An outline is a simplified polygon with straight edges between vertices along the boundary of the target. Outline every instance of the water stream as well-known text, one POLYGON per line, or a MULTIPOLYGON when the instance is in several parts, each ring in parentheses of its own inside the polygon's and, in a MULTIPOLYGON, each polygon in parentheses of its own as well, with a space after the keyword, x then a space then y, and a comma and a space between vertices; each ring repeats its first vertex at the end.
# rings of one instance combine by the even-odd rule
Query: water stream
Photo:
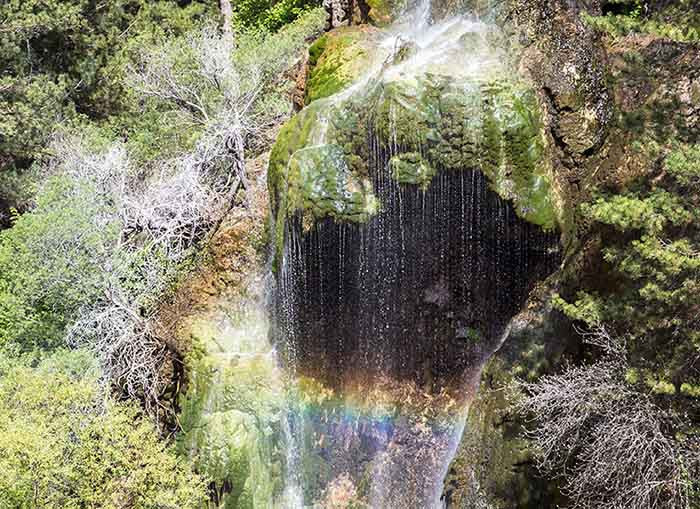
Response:
MULTIPOLYGON (((424 171, 430 177, 418 182, 401 182, 398 164, 430 157, 428 141, 409 147, 391 110, 387 137, 378 123, 367 128, 361 153, 373 206, 364 221, 350 221, 331 215, 310 219, 299 211, 286 218, 272 306, 272 340, 278 349, 287 381, 287 402, 283 426, 287 443, 284 508, 308 507, 439 508, 443 480, 464 430, 465 416, 485 362, 498 349, 506 334, 509 322, 524 303, 534 284, 552 271, 558 262, 557 234, 523 219, 523 207, 499 193, 478 163, 465 163, 456 171, 440 163, 411 163, 421 179, 424 171)), ((392 83, 411 88, 439 75, 465 98, 477 97, 479 107, 492 101, 480 85, 509 72, 506 54, 488 43, 495 28, 464 15, 431 24, 429 2, 423 1, 399 23, 385 31, 367 73, 344 91, 320 102, 308 144, 297 152, 296 164, 314 164, 310 171, 349 174, 345 156, 326 149, 333 157, 309 159, 302 154, 333 146, 339 129, 336 117, 343 116, 348 104, 362 102, 369 89, 389 90, 392 83)), ((480 132, 486 129, 478 119, 459 118, 460 132, 480 132)), ((473 145, 459 144, 458 154, 487 152, 482 139, 473 145)), ((429 105, 442 119, 448 117, 443 109, 429 105)), ((505 140, 513 133, 505 128, 505 140)))

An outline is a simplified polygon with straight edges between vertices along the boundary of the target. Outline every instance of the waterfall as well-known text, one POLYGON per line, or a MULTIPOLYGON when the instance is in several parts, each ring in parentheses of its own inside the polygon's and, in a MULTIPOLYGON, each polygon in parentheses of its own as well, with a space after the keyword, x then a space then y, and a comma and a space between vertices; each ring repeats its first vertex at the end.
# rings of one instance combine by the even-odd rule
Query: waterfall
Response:
MULTIPOLYGON (((390 28, 378 46, 385 51, 361 81, 323 102, 309 143, 292 156, 300 174, 322 175, 308 186, 313 198, 323 181, 323 205, 337 214, 312 218, 299 209, 285 216, 274 291, 272 340, 279 350, 288 380, 285 429, 288 445, 285 507, 441 508, 442 483, 464 429, 465 416, 485 362, 501 345, 511 318, 520 310, 534 284, 551 273, 558 263, 557 233, 523 219, 527 208, 503 197, 503 187, 496 189, 485 168, 498 157, 493 172, 500 173, 511 150, 518 161, 525 157, 507 143, 522 143, 521 128, 494 109, 489 77, 504 64, 499 52, 478 50, 490 27, 461 16, 430 25, 430 2, 424 1, 407 17, 408 23, 390 28), (333 116, 349 104, 366 104, 368 88, 385 98, 392 83, 414 82, 435 72, 458 81, 442 95, 456 94, 465 109, 477 100, 480 118, 458 118, 458 127, 465 138, 489 129, 488 119, 504 124, 496 155, 485 146, 487 135, 446 146, 455 157, 451 159, 421 138, 413 147, 400 122, 405 96, 388 103, 387 123, 372 111, 360 145, 352 155, 359 156, 367 182, 357 180, 337 140, 341 135, 333 116), (363 220, 343 220, 338 214, 349 209, 345 201, 372 205, 363 220), (464 39, 477 40, 472 53, 464 52, 464 39), (406 58, 395 58, 399 47, 412 47, 406 58), (371 199, 357 200, 355 189, 362 188, 371 199)), ((425 107, 447 123, 448 114, 439 107, 425 107)))

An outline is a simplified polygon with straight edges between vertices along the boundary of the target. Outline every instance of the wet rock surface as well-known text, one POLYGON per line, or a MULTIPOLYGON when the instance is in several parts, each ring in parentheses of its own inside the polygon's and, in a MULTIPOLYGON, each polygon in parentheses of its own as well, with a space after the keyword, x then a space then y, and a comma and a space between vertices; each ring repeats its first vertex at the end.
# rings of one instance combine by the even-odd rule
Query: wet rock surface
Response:
MULTIPOLYGON (((581 15, 584 11, 595 16, 626 6, 622 4, 596 1, 526 2, 514 1, 510 3, 508 19, 523 49, 520 67, 530 74, 546 107, 543 111, 552 153, 554 184, 570 210, 589 199, 597 189, 622 190, 659 163, 633 147, 638 143, 664 143, 666 139, 697 143, 699 130, 696 95, 700 52, 697 46, 653 34, 607 35, 586 24, 581 15)), ((566 504, 554 482, 544 482, 535 470, 530 445, 522 437, 524 420, 509 410, 511 403, 505 396, 508 386, 515 376, 530 380, 559 369, 565 359, 575 360, 581 357, 580 342, 570 321, 548 303, 555 292, 572 298, 581 286, 604 288, 609 282, 601 252, 604 241, 600 232, 583 223, 576 223, 564 217, 563 223, 565 254, 561 269, 549 279, 546 286, 531 295, 524 311, 515 317, 503 346, 486 366, 477 397, 469 412, 464 438, 445 485, 445 498, 449 507, 546 508, 566 504)), ((666 7, 674 2, 648 2, 650 10, 666 7)))
MULTIPOLYGON (((396 37, 380 45, 377 71, 327 97, 312 101, 281 132, 272 153, 268 175, 275 219, 275 277, 273 339, 286 369, 298 381, 296 402, 287 415, 295 452, 290 464, 303 506, 328 498, 334 486, 344 486, 371 508, 437 507, 443 478, 458 441, 468 405, 485 362, 499 346, 509 321, 522 307, 532 287, 556 268, 559 259, 557 199, 550 185, 544 136, 536 93, 507 68, 508 60, 495 42, 499 37, 483 24, 458 19, 432 29, 427 22, 414 45, 396 37)), ((322 63, 328 40, 315 48, 312 58, 322 63)))

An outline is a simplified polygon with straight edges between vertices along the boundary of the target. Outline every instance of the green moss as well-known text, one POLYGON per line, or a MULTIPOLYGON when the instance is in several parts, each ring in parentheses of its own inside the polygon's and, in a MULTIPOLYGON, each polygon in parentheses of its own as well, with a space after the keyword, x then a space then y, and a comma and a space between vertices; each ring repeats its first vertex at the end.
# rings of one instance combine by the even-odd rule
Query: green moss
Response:
MULTIPOLYGON (((271 151, 267 175, 271 206, 274 213, 271 219, 274 242, 277 255, 281 254, 284 237, 284 227, 287 211, 287 180, 288 164, 295 151, 310 142, 310 138, 314 128, 318 123, 318 116, 323 106, 319 103, 314 103, 304 109, 284 124, 279 133, 271 151)), ((279 256, 275 256, 275 263, 279 256)))
POLYGON ((313 67, 317 65, 319 59, 325 50, 328 42, 328 37, 325 33, 315 41, 309 48, 309 65, 313 67))
POLYGON ((309 62, 310 66, 306 88, 306 104, 322 98, 330 96, 340 91, 357 79, 367 67, 371 55, 368 34, 372 34, 366 27, 356 26, 338 28, 325 34, 314 43, 309 49, 309 62))
POLYGON ((519 215, 526 220, 548 229, 555 228, 559 221, 546 162, 544 140, 539 112, 539 105, 534 91, 521 83, 503 80, 462 82, 456 83, 438 76, 425 76, 413 82, 392 83, 380 87, 365 100, 365 106, 375 112, 374 121, 377 135, 386 145, 397 145, 409 153, 420 152, 426 154, 428 165, 453 170, 472 168, 480 169, 490 179, 492 187, 500 196, 513 202, 519 215))
POLYGON ((367 206, 372 197, 369 183, 362 181, 350 171, 342 147, 332 144, 301 148, 290 158, 287 179, 288 192, 287 211, 288 215, 298 211, 309 213, 316 219, 331 217, 340 220, 363 221, 367 219, 367 206))
MULTIPOLYGON (((387 82, 369 81, 364 88, 348 97, 337 96, 314 101, 283 127, 271 154, 268 178, 271 192, 277 260, 282 250, 286 221, 291 215, 301 215, 305 226, 328 216, 338 221, 365 222, 378 210, 380 205, 373 192, 367 162, 371 160, 369 139, 374 138, 380 146, 393 147, 394 154, 389 163, 394 178, 401 184, 419 186, 426 190, 437 171, 481 170, 489 179, 492 189, 503 198, 512 202, 519 217, 547 229, 557 228, 560 213, 551 184, 542 124, 536 94, 526 83, 510 78, 458 79, 431 73, 387 82)), ((317 70, 329 53, 331 46, 344 39, 340 32, 328 34, 315 43, 310 53, 317 70)))
MULTIPOLYGON (((268 167, 268 185, 271 190, 279 190, 282 183, 286 176, 287 164, 294 152, 301 147, 305 146, 310 140, 312 132, 318 121, 318 115, 322 107, 319 103, 306 108, 293 117, 281 128, 271 152, 268 167)), ((277 208, 280 197, 274 193, 271 197, 273 208, 277 208)))
POLYGON ((428 187, 433 178, 436 174, 436 170, 424 160, 420 154, 413 152, 405 153, 392 157, 389 164, 391 169, 393 178, 397 180, 400 184, 408 184, 420 186, 424 191, 428 187))
POLYGON ((263 318, 253 313, 238 317, 226 326, 216 326, 209 318, 193 323, 190 329, 193 347, 186 360, 189 377, 187 391, 180 399, 181 411, 179 419, 182 430, 178 437, 178 449, 181 454, 191 458, 197 471, 207 477, 223 497, 223 507, 234 509, 252 509, 256 507, 271 507, 273 500, 281 489, 281 460, 274 436, 279 433, 279 415, 282 404, 282 388, 279 374, 266 339, 263 318))
POLYGON ((335 105, 326 99, 311 104, 283 126, 272 150, 268 170, 268 185, 271 191, 276 253, 280 255, 284 240, 285 220, 296 212, 312 222, 329 216, 339 221, 364 222, 379 210, 380 205, 373 193, 366 173, 362 171, 364 164, 363 160, 353 153, 353 143, 342 143, 346 138, 352 139, 353 133, 360 133, 358 118, 351 113, 335 111, 335 105), (326 139, 337 139, 338 143, 326 142, 326 139))

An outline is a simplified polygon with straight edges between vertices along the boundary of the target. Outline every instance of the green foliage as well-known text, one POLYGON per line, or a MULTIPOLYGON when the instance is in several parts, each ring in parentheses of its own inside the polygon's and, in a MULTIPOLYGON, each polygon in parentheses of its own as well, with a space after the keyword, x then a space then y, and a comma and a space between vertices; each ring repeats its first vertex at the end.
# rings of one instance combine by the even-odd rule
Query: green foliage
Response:
POLYGON ((19 364, 0 372, 0 498, 4 507, 21 509, 38 507, 62 509, 95 508, 199 508, 204 499, 204 487, 200 478, 193 474, 187 464, 177 459, 172 448, 159 441, 154 425, 144 418, 133 405, 104 400, 103 406, 97 403, 98 387, 96 383, 94 361, 84 352, 60 352, 42 362, 35 368, 19 364))
POLYGON ((600 299, 595 296, 583 291, 577 293, 576 299, 573 303, 569 303, 558 294, 554 296, 553 301, 554 305, 571 319, 583 322, 591 326, 597 326, 603 323, 600 299))
POLYGON ((700 145, 685 145, 675 148, 667 157, 665 163, 665 170, 684 188, 696 189, 700 182, 700 145))
MULTIPOLYGON (((148 406, 151 384, 157 400, 169 378, 161 375, 164 347, 153 326, 156 309, 200 239, 222 211, 194 201, 214 185, 215 171, 232 169, 217 160, 195 177, 192 170, 201 154, 230 153, 226 139, 214 131, 234 117, 246 140, 259 135, 291 110, 285 72, 305 47, 307 38, 321 32, 325 17, 322 9, 306 13, 313 2, 284 1, 269 5, 252 27, 237 25, 235 44, 205 63, 227 61, 226 78, 234 77, 234 86, 225 90, 195 73, 189 44, 209 26, 210 40, 220 40, 217 2, 54 0, 11 0, 0 4, 0 195, 0 260, 0 506, 11 508, 195 508, 205 504, 205 485, 158 435, 136 404, 113 402, 105 388, 115 386, 148 406), (159 96, 144 97, 128 78, 139 71, 140 58, 148 51, 173 54, 176 74, 201 92, 213 122, 184 126, 175 119, 182 105, 159 96), (62 352, 65 342, 89 346, 97 361, 84 352, 62 352), (53 133, 81 131, 78 144, 53 133), (170 212, 186 202, 188 210, 170 212), (213 145, 202 148, 203 137, 213 145), (245 106, 247 118, 237 116, 245 106)), ((231 383, 218 391, 226 410, 210 418, 212 434, 204 436, 201 472, 216 471, 226 482, 213 489, 238 488, 239 503, 271 497, 268 427, 255 420, 259 414, 270 421, 274 395, 260 392, 264 374, 275 366, 258 361, 231 373, 231 383), (231 445, 231 465, 217 462, 220 444, 231 445), (254 381, 250 386, 238 386, 238 374, 254 381), (250 414, 229 409, 248 405, 250 414)), ((210 421, 202 411, 195 425, 210 421)), ((206 45, 201 55, 213 56, 206 45)))
POLYGON ((38 347, 54 347, 60 343, 65 326, 81 306, 91 301, 99 290, 100 273, 111 246, 116 240, 116 226, 106 219, 109 208, 93 190, 82 184, 74 183, 62 178, 51 178, 40 193, 34 211, 15 217, 13 227, 0 233, 0 345, 16 343, 25 351, 38 347))
POLYGON ((681 0, 677 6, 670 7, 658 12, 654 12, 648 15, 643 15, 642 2, 638 0, 630 3, 629 10, 626 14, 609 14, 605 16, 592 16, 585 12, 581 13, 583 21, 593 28, 611 35, 615 38, 623 37, 632 34, 649 34, 670 39, 679 42, 700 42, 700 15, 691 5, 692 0, 681 0))
MULTIPOLYGON (((153 122, 153 115, 142 118, 143 106, 132 92, 124 87, 124 77, 138 50, 167 36, 180 35, 192 29, 211 14, 213 6, 195 1, 182 8, 173 0, 120 0, 105 2, 90 0, 10 0, 0 4, 0 66, 3 70, 0 84, 0 174, 13 170, 26 171, 34 160, 43 153, 48 138, 58 126, 78 126, 89 120, 99 120, 108 124, 124 137, 134 133, 130 126, 135 125, 149 132, 162 126, 162 122, 153 122)), ((4 208, 17 203, 14 188, 10 193, 0 188, 0 205, 4 208)))
MULTIPOLYGON (((179 264, 191 253, 190 247, 205 235, 215 214, 222 212, 214 180, 231 168, 215 158, 230 153, 225 140, 215 133, 207 133, 210 146, 196 148, 214 160, 204 169, 191 166, 191 159, 183 155, 204 131, 226 125, 221 117, 232 113, 240 123, 247 120, 244 115, 267 126, 289 109, 289 102, 280 83, 285 70, 298 55, 307 35, 321 30, 321 12, 313 12, 273 35, 258 29, 246 29, 237 34, 235 51, 228 46, 212 58, 226 59, 230 88, 223 90, 214 84, 220 76, 207 80, 192 67, 199 63, 201 69, 217 61, 197 61, 193 51, 206 58, 212 51, 205 43, 222 41, 215 28, 204 32, 211 37, 175 37, 159 45, 157 56, 171 67, 184 88, 195 88, 207 121, 190 129, 166 125, 172 117, 159 119, 152 128, 139 123, 133 130, 143 136, 128 144, 110 143, 119 121, 107 127, 84 126, 82 136, 58 136, 51 145, 52 157, 35 166, 45 173, 34 209, 22 215, 16 214, 11 227, 0 234, 0 345, 26 352, 36 349, 52 349, 62 344, 68 327, 69 340, 104 345, 129 329, 132 341, 126 342, 133 353, 138 337, 154 339, 144 332, 143 321, 155 311, 159 300, 178 275, 179 264), (148 166, 133 164, 125 149, 132 148, 148 166), (187 210, 175 212, 169 208, 173 200, 187 202, 187 210), (179 132, 184 134, 163 140, 159 133, 179 132), (169 150, 180 152, 180 157, 171 161, 169 150), (156 166, 156 178, 151 178, 147 171, 156 166), (237 111, 242 104, 251 111, 237 111)), ((166 112, 176 113, 172 104, 157 95, 149 100, 147 122, 166 112)), ((100 358, 105 364, 125 356, 115 354, 109 347, 100 358)), ((149 365, 135 353, 131 360, 144 366, 149 365)), ((247 136, 256 126, 251 122, 245 125, 247 136)), ((119 375, 119 384, 126 384, 124 375, 119 375)), ((141 353, 147 357, 152 350, 147 348, 141 353)), ((151 373, 140 380, 157 378, 151 373)), ((184 28, 185 22, 174 23, 184 28)))
POLYGON ((571 318, 593 324, 608 324, 621 333, 627 333, 633 339, 630 352, 636 367, 653 371, 655 379, 672 383, 678 390, 683 382, 698 384, 694 361, 700 351, 700 309, 697 297, 700 293, 700 207, 700 147, 676 144, 665 159, 662 174, 638 188, 622 194, 601 196, 581 208, 582 213, 601 228, 603 244, 604 282, 580 292, 572 304, 558 298, 555 303, 571 318))
POLYGON ((301 15, 310 10, 321 5, 320 0, 244 0, 234 2, 234 14, 236 22, 248 27, 258 27, 272 31, 276 31, 300 17, 301 15))

